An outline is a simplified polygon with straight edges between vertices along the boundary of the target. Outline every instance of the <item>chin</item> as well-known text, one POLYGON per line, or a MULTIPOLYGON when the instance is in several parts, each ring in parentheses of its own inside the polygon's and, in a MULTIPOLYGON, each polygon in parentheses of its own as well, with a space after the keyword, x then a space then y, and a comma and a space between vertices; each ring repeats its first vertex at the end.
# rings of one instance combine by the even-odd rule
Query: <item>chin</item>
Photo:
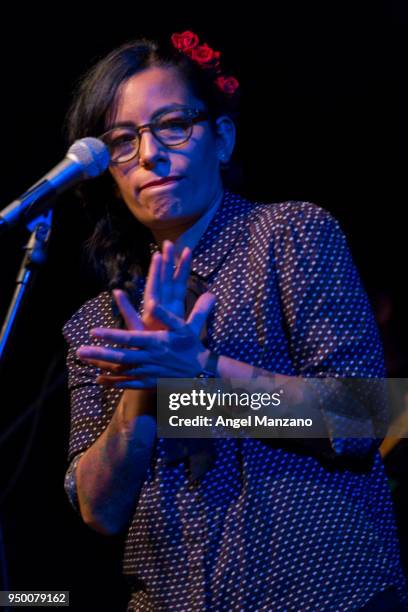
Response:
POLYGON ((149 216, 153 221, 158 220, 156 221, 172 220, 184 218, 184 212, 182 203, 180 199, 171 197, 164 195, 153 197, 147 204, 149 212, 149 216))

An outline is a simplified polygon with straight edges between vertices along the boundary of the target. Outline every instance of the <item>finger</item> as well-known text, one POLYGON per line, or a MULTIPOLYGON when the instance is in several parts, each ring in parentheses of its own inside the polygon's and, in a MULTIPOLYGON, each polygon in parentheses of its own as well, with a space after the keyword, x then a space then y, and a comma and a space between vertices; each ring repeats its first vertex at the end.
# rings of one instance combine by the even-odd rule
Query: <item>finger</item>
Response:
POLYGON ((112 368, 111 364, 132 366, 141 364, 147 361, 151 361, 151 354, 144 351, 138 351, 131 349, 111 349, 100 347, 80 347, 77 352, 77 356, 84 361, 93 362, 107 362, 111 370, 112 368))
POLYGON ((163 241, 163 248, 161 272, 161 300, 157 300, 161 303, 165 305, 172 299, 173 287, 174 256, 174 245, 168 240, 163 241))
POLYGON ((179 377, 179 372, 170 369, 156 364, 146 364, 132 369, 127 369, 122 372, 123 373, 110 375, 101 374, 99 377, 107 378, 111 379, 116 378, 119 380, 123 378, 136 379, 143 378, 148 376, 166 378, 170 378, 179 377))
POLYGON ((161 280, 162 255, 157 252, 152 257, 148 273, 144 294, 144 299, 145 305, 149 300, 153 299, 156 301, 161 301, 161 290, 160 286, 161 280))
POLYGON ((119 289, 114 289, 113 293, 116 303, 123 318, 128 329, 142 330, 144 328, 140 316, 134 308, 125 292, 119 289))
POLYGON ((159 304, 151 301, 149 305, 149 309, 155 319, 157 319, 163 323, 169 330, 174 331, 184 328, 186 324, 185 321, 169 311, 159 304))
POLYGON ((96 380, 97 384, 108 388, 115 389, 149 389, 156 388, 157 382, 155 378, 146 377, 139 380, 115 380, 114 376, 110 377, 107 377, 103 380, 99 380, 100 377, 96 380))
POLYGON ((82 357, 79 357, 82 361, 97 368, 106 372, 111 372, 117 374, 121 373, 127 367, 125 366, 106 361, 97 359, 90 359, 82 357))
MULTIPOLYGON (((135 330, 126 331, 113 328, 95 328, 90 331, 90 335, 93 337, 108 343, 123 345, 136 349, 146 348, 151 350, 157 347, 160 342, 166 342, 168 334, 164 331, 157 331, 151 332, 135 330)), ((85 348, 99 348, 97 347, 91 346, 85 348)))
POLYGON ((152 379, 148 378, 149 379, 138 380, 126 382, 122 382, 116 383, 112 385, 113 388, 124 389, 156 389, 157 385, 156 379, 152 379))
POLYGON ((187 282, 190 271, 191 262, 192 258, 192 253, 191 248, 185 247, 182 252, 177 265, 176 270, 174 274, 174 279, 176 282, 180 282, 184 283, 187 282))
POLYGON ((177 300, 183 300, 185 295, 188 280, 191 268, 192 255, 192 251, 187 247, 185 247, 182 252, 176 271, 174 275, 173 286, 173 297, 177 300))
POLYGON ((210 293, 211 292, 206 292, 199 297, 196 302, 188 318, 187 322, 190 328, 197 335, 199 335, 216 301, 215 295, 210 293))
POLYGON ((125 382, 134 380, 134 376, 121 376, 114 374, 111 375, 104 374, 100 375, 96 378, 96 384, 108 385, 112 386, 114 384, 120 382, 125 382))

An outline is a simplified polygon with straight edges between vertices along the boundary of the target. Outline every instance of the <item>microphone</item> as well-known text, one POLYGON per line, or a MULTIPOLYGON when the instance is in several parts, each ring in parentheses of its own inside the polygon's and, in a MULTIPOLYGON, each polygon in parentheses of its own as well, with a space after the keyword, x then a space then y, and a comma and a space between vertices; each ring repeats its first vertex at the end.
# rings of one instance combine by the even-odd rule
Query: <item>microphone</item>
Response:
POLYGON ((74 142, 69 149, 65 158, 27 191, 0 212, 0 233, 16 225, 29 222, 49 209, 54 199, 67 189, 84 180, 96 177, 103 173, 108 167, 110 159, 108 148, 101 140, 91 137, 86 137, 74 142))

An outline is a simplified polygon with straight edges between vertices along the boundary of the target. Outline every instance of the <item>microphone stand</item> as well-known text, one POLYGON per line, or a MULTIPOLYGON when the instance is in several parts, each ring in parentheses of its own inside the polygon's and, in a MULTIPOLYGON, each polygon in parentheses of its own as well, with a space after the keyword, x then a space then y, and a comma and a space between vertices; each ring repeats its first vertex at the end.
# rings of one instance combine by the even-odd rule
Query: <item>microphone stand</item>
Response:
MULTIPOLYGON (((31 234, 27 243, 24 248, 24 256, 16 278, 16 286, 0 335, 0 370, 4 362, 4 358, 10 347, 10 342, 16 326, 17 321, 22 312, 23 306, 38 270, 46 262, 47 249, 51 233, 52 215, 51 209, 46 216, 40 216, 30 222, 27 227, 31 234)), ((6 556, 1 526, 0 523, 0 550, 1 590, 9 590, 9 585, 6 556)), ((9 606, 4 609, 9 611, 9 606)))
MULTIPOLYGON (((11 203, 7 208, 0 212, 0 234, 4 231, 28 218, 27 228, 31 233, 30 238, 24 248, 25 253, 16 280, 16 287, 3 325, 0 334, 0 371, 4 363, 4 358, 10 347, 10 340, 16 327, 16 323, 22 312, 22 308, 39 268, 45 263, 49 241, 51 233, 52 211, 48 206, 50 202, 65 189, 75 184, 79 178, 83 180, 98 176, 108 168, 110 157, 107 147, 100 140, 89 137, 77 141, 71 146, 65 159, 17 200, 11 203)), ((0 590, 8 590, 8 581, 7 566, 1 527, 0 524, 0 590)), ((43 401, 47 393, 43 388, 40 398, 43 401)), ((14 484, 13 479, 6 490, 6 495, 14 484)), ((0 504, 5 500, 5 494, 0 499, 0 504)))
POLYGON ((47 215, 38 217, 29 223, 27 227, 31 233, 30 237, 24 248, 25 253, 19 270, 16 279, 16 286, 0 335, 0 369, 4 361, 4 357, 10 346, 10 340, 14 332, 17 321, 22 312, 22 308, 32 284, 38 270, 46 261, 47 249, 51 233, 52 211, 50 210, 47 215))

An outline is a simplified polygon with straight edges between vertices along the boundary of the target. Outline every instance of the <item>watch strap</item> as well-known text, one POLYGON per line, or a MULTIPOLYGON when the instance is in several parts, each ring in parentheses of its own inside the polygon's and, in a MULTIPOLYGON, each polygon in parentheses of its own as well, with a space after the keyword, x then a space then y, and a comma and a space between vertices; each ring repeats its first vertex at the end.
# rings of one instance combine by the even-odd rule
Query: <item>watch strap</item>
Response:
POLYGON ((210 351, 206 361, 202 370, 197 377, 200 378, 217 378, 217 371, 218 365, 219 355, 215 353, 210 351))

